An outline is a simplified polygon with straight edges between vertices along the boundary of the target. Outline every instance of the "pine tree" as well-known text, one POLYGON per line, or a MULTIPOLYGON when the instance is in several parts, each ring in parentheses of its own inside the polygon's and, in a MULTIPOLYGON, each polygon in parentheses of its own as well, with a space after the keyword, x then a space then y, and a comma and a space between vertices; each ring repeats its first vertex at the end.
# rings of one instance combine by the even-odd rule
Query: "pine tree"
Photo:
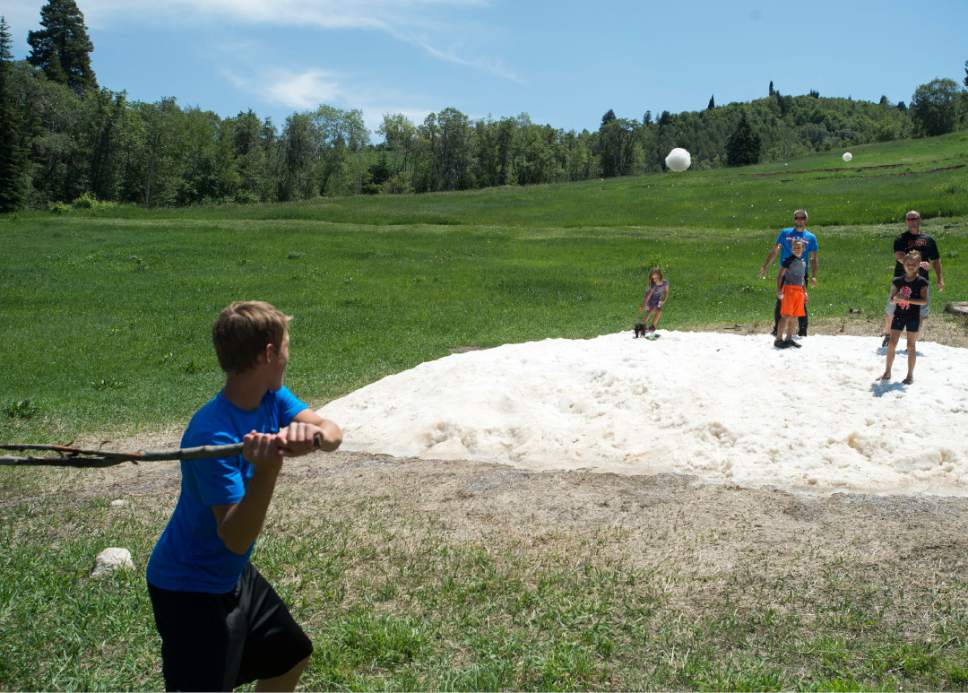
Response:
POLYGON ((91 67, 90 58, 93 46, 87 32, 82 13, 73 0, 50 0, 41 10, 41 20, 42 30, 29 32, 27 40, 32 49, 27 61, 35 66, 41 68, 49 79, 69 86, 78 94, 97 86, 95 75, 91 67))
POLYGON ((716 106, 714 98, 714 95, 711 95, 710 99, 707 105, 707 110, 711 110, 715 109, 716 106))
POLYGON ((773 81, 771 80, 769 84, 769 89, 768 96, 774 96, 775 92, 774 85, 773 81))
POLYGON ((736 128, 726 144, 727 162, 729 166, 738 166, 758 163, 760 157, 761 139, 752 129, 744 112, 736 128))
POLYGON ((4 17, 0 16, 0 212, 14 211, 23 205, 25 196, 24 180, 26 167, 26 162, 20 142, 19 115, 15 109, 11 83, 12 57, 11 48, 12 44, 10 31, 4 17))

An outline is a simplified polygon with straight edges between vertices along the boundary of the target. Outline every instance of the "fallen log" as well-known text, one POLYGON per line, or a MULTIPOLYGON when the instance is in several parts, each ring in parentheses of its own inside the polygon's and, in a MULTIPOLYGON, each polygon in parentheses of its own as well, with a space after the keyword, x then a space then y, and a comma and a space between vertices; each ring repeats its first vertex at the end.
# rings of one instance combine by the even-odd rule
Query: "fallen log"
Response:
POLYGON ((952 302, 948 303, 945 310, 950 313, 964 317, 968 317, 968 302, 952 302))

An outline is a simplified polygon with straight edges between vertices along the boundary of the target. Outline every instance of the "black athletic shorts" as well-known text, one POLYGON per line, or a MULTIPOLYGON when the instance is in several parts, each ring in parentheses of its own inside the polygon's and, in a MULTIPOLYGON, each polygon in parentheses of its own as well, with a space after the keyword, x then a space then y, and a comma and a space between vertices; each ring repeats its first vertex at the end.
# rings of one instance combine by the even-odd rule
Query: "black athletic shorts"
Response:
POLYGON ((312 653, 312 644, 275 591, 250 563, 246 568, 233 591, 223 594, 171 591, 148 585, 158 631, 162 639, 163 673, 167 691, 228 691, 247 682, 283 675, 312 653))
POLYGON ((896 311, 891 323, 891 330, 907 330, 908 333, 918 333, 921 320, 920 310, 906 311, 909 315, 905 316, 903 311, 896 311))

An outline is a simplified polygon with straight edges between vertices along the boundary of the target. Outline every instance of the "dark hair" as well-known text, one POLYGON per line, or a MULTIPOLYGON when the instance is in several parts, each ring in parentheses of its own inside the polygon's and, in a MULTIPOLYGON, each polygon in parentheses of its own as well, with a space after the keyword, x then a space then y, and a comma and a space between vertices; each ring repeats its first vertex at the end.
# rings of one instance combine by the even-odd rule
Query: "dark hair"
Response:
POLYGON ((649 273, 649 277, 650 287, 658 285, 653 281, 653 277, 654 273, 658 273, 660 278, 660 282, 664 280, 664 276, 662 270, 658 266, 654 266, 649 273))
POLYGON ((261 301, 240 301, 233 303, 222 311, 214 323, 212 331, 212 339, 220 366, 227 373, 241 373, 256 365, 259 354, 263 353, 268 343, 280 347, 286 335, 290 318, 269 303, 261 301))

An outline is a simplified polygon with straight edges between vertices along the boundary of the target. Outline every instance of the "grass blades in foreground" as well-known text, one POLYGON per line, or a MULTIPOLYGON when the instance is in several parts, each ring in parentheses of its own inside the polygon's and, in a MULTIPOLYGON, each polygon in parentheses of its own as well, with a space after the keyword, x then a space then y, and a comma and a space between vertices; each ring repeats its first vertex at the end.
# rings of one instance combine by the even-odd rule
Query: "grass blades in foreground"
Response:
MULTIPOLYGON (((811 575, 764 576, 756 571, 736 571, 720 584, 682 575, 693 596, 687 601, 671 598, 677 587, 669 578, 637 567, 623 548, 629 531, 618 528, 588 534, 555 532, 455 542, 427 516, 392 510, 392 523, 378 497, 308 515, 295 511, 288 492, 282 496, 254 558, 311 636, 316 649, 301 687, 310 690, 578 690, 594 689, 799 690, 963 690, 968 684, 968 618, 965 614, 966 584, 940 577, 934 584, 906 585, 901 578, 871 581, 878 568, 846 563, 819 563, 811 575)), ((136 495, 124 508, 110 508, 105 497, 47 497, 43 504, 5 500, 0 512, 0 688, 7 690, 132 690, 161 688, 159 647, 142 573, 154 536, 167 517, 172 493, 136 495), (98 581, 88 578, 94 554, 107 545, 130 547, 139 569, 98 581)))

